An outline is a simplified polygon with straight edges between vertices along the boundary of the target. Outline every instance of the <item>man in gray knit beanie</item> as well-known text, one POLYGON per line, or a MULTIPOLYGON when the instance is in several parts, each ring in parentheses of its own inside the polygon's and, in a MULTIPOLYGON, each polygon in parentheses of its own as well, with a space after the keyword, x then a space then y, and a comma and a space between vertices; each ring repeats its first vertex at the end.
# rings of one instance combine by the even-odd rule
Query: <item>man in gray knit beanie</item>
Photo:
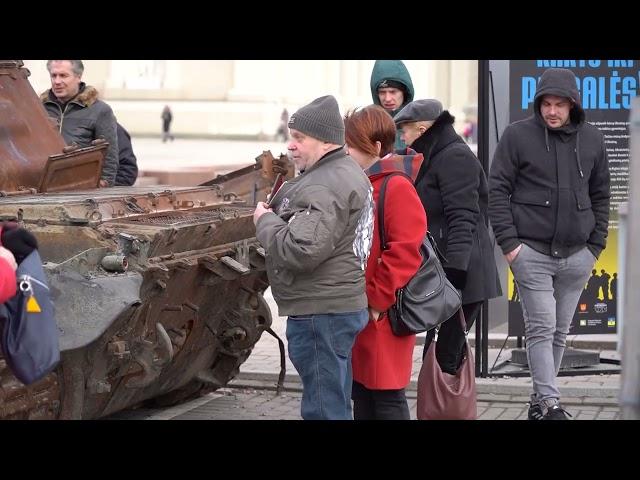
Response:
POLYGON ((345 132, 344 124, 336 99, 330 95, 318 98, 307 105, 302 107, 292 115, 288 123, 289 129, 294 129, 317 139, 331 144, 342 145, 345 143, 344 130, 345 132))
POLYGON ((351 419, 351 350, 356 337, 368 322, 368 315, 364 271, 371 244, 373 225, 372 186, 360 166, 345 152, 344 123, 335 97, 323 96, 296 111, 288 123, 291 135, 288 150, 301 174, 283 184, 277 192, 273 192, 269 205, 259 201, 254 214, 256 236, 266 251, 266 268, 273 295, 281 316, 288 315, 286 332, 290 359, 300 375, 303 386, 301 413, 303 419, 351 419))

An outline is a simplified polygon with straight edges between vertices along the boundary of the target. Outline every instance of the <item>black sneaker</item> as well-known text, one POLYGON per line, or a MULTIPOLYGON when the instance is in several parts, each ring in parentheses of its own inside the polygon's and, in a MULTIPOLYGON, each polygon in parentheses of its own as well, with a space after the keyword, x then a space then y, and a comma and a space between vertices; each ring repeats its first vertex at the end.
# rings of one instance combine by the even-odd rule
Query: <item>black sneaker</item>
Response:
POLYGON ((561 404, 557 404, 548 408, 547 412, 541 420, 568 420, 567 415, 572 418, 572 415, 570 414, 559 405, 561 404))
POLYGON ((528 416, 528 420, 542 420, 544 416, 542 406, 539 404, 535 404, 529 403, 528 416))

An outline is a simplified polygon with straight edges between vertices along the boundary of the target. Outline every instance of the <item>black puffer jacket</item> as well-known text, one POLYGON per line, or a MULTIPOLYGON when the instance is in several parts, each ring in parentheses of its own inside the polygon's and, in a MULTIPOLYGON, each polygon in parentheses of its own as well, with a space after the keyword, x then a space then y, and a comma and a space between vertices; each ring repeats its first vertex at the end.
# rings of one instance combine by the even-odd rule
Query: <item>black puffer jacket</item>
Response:
POLYGON ((424 164, 416 179, 416 188, 427 214, 429 230, 447 259, 443 266, 449 280, 462 291, 464 304, 496 297, 502 294, 493 254, 493 249, 486 224, 487 218, 488 191, 486 177, 480 163, 469 147, 453 128, 454 118, 445 110, 427 131, 412 144, 411 148, 425 155, 424 164))
POLYGON ((609 213, 610 181, 607 157, 602 133, 594 126, 586 122, 573 73, 565 69, 548 69, 541 77, 534 100, 534 115, 510 125, 506 128, 495 152, 490 172, 490 216, 497 241, 506 255, 522 242, 542 253, 556 257, 565 258, 587 245, 597 258, 606 244, 609 213), (547 94, 574 99, 574 105, 570 112, 570 124, 551 130, 540 115, 540 105, 543 96, 547 94))
POLYGON ((115 117, 110 106, 98 99, 98 93, 96 89, 81 82, 79 93, 63 106, 58 101, 51 89, 47 90, 40 97, 49 116, 57 120, 60 132, 63 136, 66 144, 70 145, 74 142, 81 147, 90 146, 93 139, 104 138, 109 144, 103 165, 101 178, 107 181, 111 187, 114 183, 118 167, 118 149, 115 117))

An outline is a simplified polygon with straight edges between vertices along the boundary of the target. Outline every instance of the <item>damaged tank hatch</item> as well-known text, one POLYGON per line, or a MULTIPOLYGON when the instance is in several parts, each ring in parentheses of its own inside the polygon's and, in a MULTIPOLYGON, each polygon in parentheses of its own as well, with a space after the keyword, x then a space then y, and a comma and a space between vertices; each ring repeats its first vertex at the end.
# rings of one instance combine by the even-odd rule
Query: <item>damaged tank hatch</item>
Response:
POLYGON ((277 158, 264 151, 253 165, 206 185, 194 187, 161 186, 97 188, 106 143, 99 141, 87 148, 67 147, 58 131, 53 128, 28 80, 28 72, 19 61, 0 61, 0 220, 14 220, 37 236, 55 307, 61 354, 60 365, 43 379, 27 387, 17 380, 0 357, 0 418, 23 419, 95 419, 147 401, 170 404, 225 385, 237 372, 264 331, 271 326, 271 313, 262 293, 268 287, 263 250, 256 239, 252 218, 254 202, 265 199, 278 174, 291 176, 294 169, 284 154, 277 158))

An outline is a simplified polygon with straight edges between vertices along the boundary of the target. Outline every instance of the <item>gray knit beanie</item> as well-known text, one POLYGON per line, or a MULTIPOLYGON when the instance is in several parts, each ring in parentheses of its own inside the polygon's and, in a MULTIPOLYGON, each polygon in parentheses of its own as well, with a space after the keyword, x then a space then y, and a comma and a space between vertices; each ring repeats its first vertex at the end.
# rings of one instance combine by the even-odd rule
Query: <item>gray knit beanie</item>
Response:
POLYGON ((344 122, 340 113, 337 101, 333 96, 327 95, 316 99, 309 104, 300 108, 291 117, 288 123, 288 127, 294 129, 319 140, 333 144, 342 145, 345 143, 345 131, 344 122))

